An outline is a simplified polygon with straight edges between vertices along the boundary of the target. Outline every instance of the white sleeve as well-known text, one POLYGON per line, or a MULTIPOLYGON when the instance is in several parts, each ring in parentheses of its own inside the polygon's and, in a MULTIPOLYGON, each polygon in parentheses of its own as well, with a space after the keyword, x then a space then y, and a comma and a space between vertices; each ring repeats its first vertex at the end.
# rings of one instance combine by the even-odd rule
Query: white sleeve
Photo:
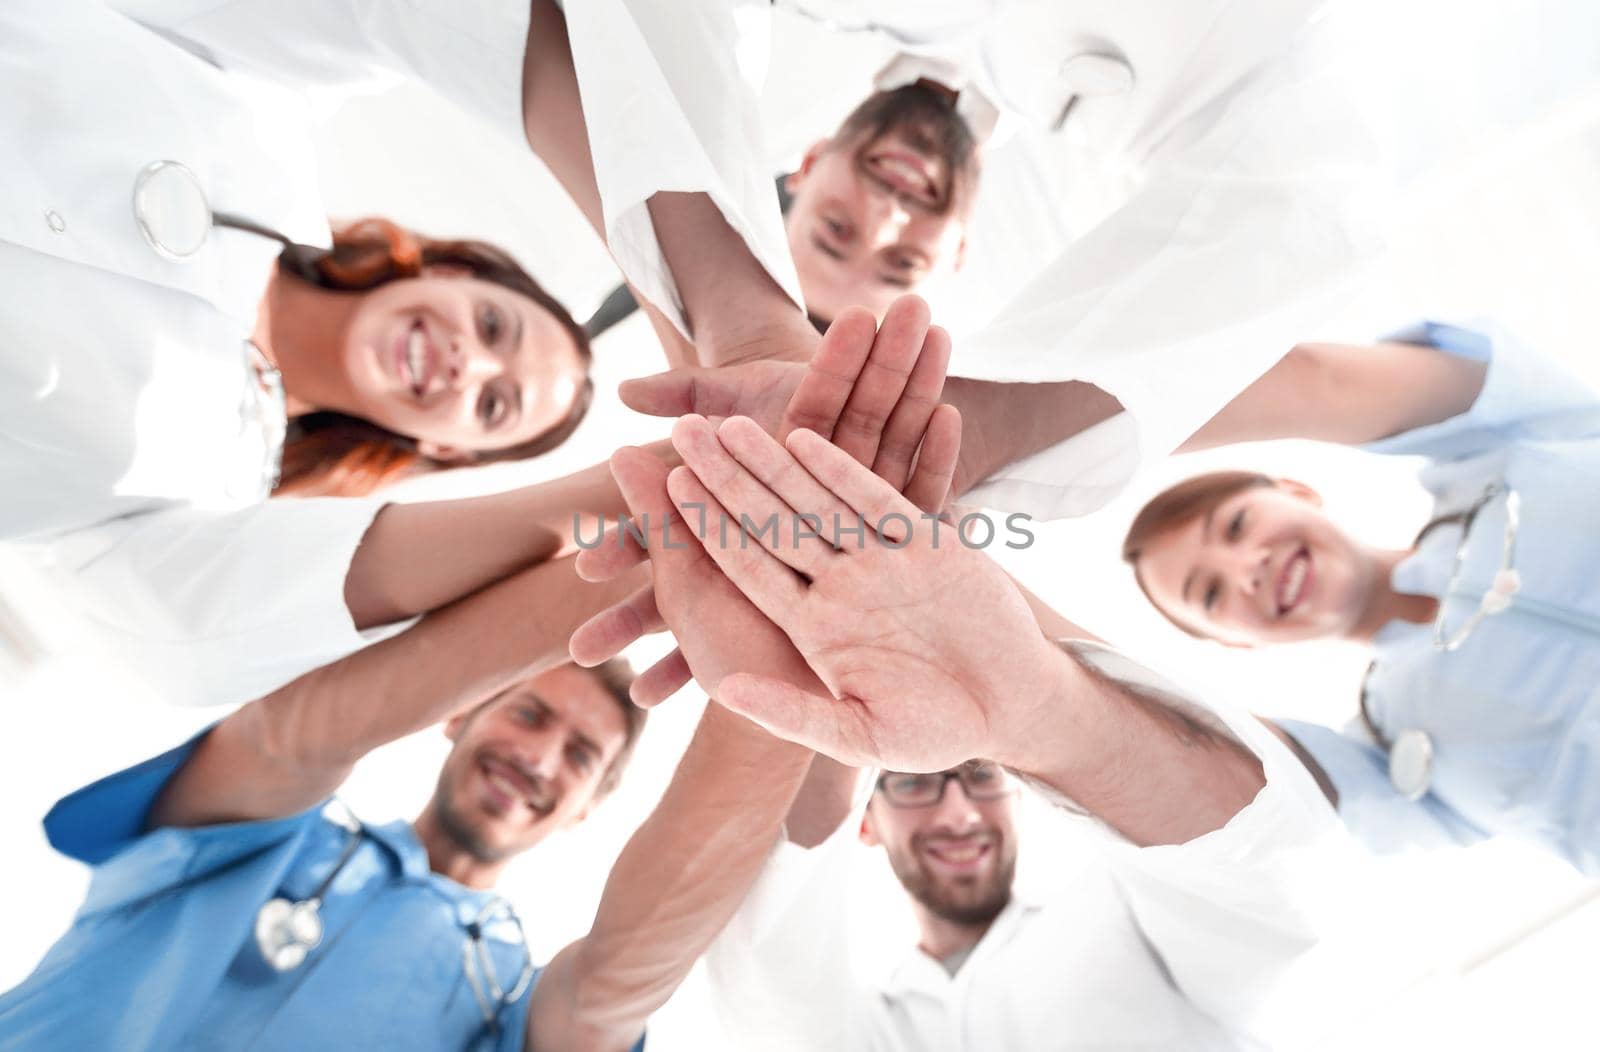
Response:
POLYGON ((1247 712, 1204 702, 1109 648, 1077 643, 1071 648, 1104 674, 1123 683, 1203 709, 1217 716, 1262 761, 1267 783, 1252 801, 1223 827, 1183 844, 1140 848, 1107 833, 1107 854, 1130 910, 1183 993, 1200 1008, 1233 1030, 1249 1030, 1265 1003, 1298 959, 1317 942, 1332 896, 1322 892, 1348 857, 1349 840, 1338 835, 1338 818, 1307 770, 1261 722, 1247 712))
POLYGON ((226 705, 255 699, 303 674, 403 629, 408 621, 362 633, 355 627, 344 598, 344 582, 355 551, 385 500, 328 498, 273 501, 230 513, 179 508, 121 519, 63 536, 51 547, 51 560, 64 578, 70 603, 91 622, 97 642, 148 682, 160 699, 179 705, 226 705))
POLYGON ((1087 514, 1118 494, 1141 463, 1167 455, 1337 309, 1382 247, 1380 212, 1384 183, 1378 152, 1358 107, 1345 107, 1318 77, 1244 87, 1190 119, 1145 165, 1144 183, 1125 203, 1053 261, 981 332, 957 338, 950 374, 1002 382, 1082 381, 1094 384, 1122 402, 1123 417, 999 471, 968 501, 1047 518, 1087 514))
POLYGON ((797 305, 803 302, 786 238, 760 120, 757 88, 741 71, 741 48, 747 52, 744 68, 762 66, 761 56, 747 57, 767 45, 761 34, 771 30, 758 6, 715 0, 584 0, 564 7, 611 251, 629 282, 688 336, 678 292, 664 260, 645 204, 655 192, 706 192, 764 269, 797 305))
POLYGON ((759 1048, 767 1052, 805 1052, 862 1047, 865 1021, 859 1011, 868 993, 856 980, 850 935, 854 863, 863 852, 856 840, 867 798, 865 794, 841 825, 824 843, 808 849, 784 840, 778 844, 749 895, 704 957, 710 996, 731 1048, 759 1048))

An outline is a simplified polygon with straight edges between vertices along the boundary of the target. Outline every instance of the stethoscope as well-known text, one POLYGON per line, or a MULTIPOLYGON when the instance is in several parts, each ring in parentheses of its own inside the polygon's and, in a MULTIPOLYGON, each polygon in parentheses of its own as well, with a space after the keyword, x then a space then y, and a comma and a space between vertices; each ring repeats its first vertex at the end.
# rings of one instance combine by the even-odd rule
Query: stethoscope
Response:
MULTIPOLYGON (((1429 528, 1451 521, 1460 521, 1463 528, 1455 550, 1453 567, 1432 627, 1431 647, 1443 654, 1457 650, 1488 617, 1509 609, 1522 583, 1514 566, 1517 536, 1520 524, 1520 496, 1509 485, 1499 482, 1488 485, 1482 495, 1464 512, 1436 520, 1429 528), (1448 600, 1462 587, 1472 525, 1483 508, 1503 493, 1505 519, 1499 568, 1472 614, 1452 631, 1447 623, 1448 600)), ((1387 753, 1389 779, 1394 789, 1410 802, 1421 799, 1431 786, 1436 749, 1429 733, 1419 728, 1404 728, 1391 739, 1382 733, 1370 715, 1368 683, 1373 670, 1369 666, 1360 694, 1361 717, 1370 734, 1387 753)))
MULTIPOLYGON (((147 245, 161 257, 174 262, 189 261, 201 250, 214 227, 232 228, 275 241, 287 248, 295 244, 278 231, 236 215, 212 209, 198 176, 183 163, 166 159, 146 165, 135 178, 131 205, 136 226, 147 245)), ((245 386, 238 409, 242 434, 253 425, 262 433, 265 450, 262 479, 266 494, 276 487, 281 469, 282 449, 286 435, 286 400, 280 372, 252 340, 245 339, 242 354, 254 382, 245 386)))
MULTIPOLYGON (((517 1002, 527 990, 536 972, 520 918, 507 900, 494 896, 481 905, 472 919, 463 926, 465 934, 462 947, 463 968, 484 1023, 491 1033, 498 1033, 499 1017, 506 1007, 517 1002), (515 930, 514 942, 522 951, 522 964, 515 980, 508 988, 502 984, 485 939, 488 931, 507 925, 515 930)), ((345 842, 336 862, 309 897, 295 901, 278 895, 264 903, 257 912, 254 928, 255 941, 264 961, 278 973, 288 973, 301 966, 321 942, 325 931, 320 912, 325 895, 366 838, 363 826, 342 804, 335 803, 324 812, 326 817, 347 831, 345 842)))

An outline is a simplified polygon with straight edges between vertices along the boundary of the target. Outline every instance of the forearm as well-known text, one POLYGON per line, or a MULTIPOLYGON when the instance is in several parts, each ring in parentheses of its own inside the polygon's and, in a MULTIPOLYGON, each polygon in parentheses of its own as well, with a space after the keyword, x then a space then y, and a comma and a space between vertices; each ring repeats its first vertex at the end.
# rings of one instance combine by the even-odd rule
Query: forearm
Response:
POLYGON ((997 758, 1037 785, 1087 810, 1136 845, 1181 844, 1223 826, 1255 798, 1266 783, 1261 760, 1212 713, 1175 697, 1121 683, 1106 676, 1075 655, 1057 649, 1047 672, 1050 694, 1008 738, 1015 745, 1011 754, 997 758))
POLYGON ((659 805, 629 841, 613 866, 591 932, 553 962, 555 984, 537 987, 530 1017, 532 1047, 559 1052, 570 1049, 626 1049, 638 1038, 649 1015, 665 1001, 737 909, 777 841, 783 820, 811 764, 811 751, 777 739, 714 703, 707 710, 659 805))
POLYGON ((1055 445, 1115 415, 1122 407, 1113 396, 1090 384, 1072 381, 1041 383, 1004 383, 951 376, 946 382, 942 399, 961 411, 963 443, 951 496, 958 497, 1003 467, 1055 445))
POLYGON ((803 847, 813 847, 819 845, 835 832, 850 812, 862 771, 817 753, 813 758, 805 778, 792 804, 785 822, 785 830, 789 841, 803 847))
POLYGON ((527 141, 604 242, 606 233, 601 196, 597 184, 578 84, 564 16, 553 0, 532 0, 523 76, 523 120, 527 141))
POLYGON ((802 312, 764 268, 706 193, 660 192, 650 198, 648 209, 659 243, 677 287, 701 365, 723 365, 753 358, 774 357, 808 360, 819 338, 802 312))
MULTIPOLYGON (((461 500, 388 505, 379 512, 355 553, 345 579, 345 602, 358 629, 387 624, 434 610, 523 569, 572 550, 575 530, 587 538, 597 534, 603 522, 627 511, 605 462, 556 480, 503 493, 461 500)), ((676 463, 669 443, 663 441, 644 448, 676 463)))
POLYGON ((209 735, 160 798, 151 821, 158 825, 196 825, 277 817, 308 808, 336 789, 359 757, 384 744, 431 725, 502 690, 517 679, 565 661, 568 637, 584 620, 630 593, 646 580, 643 568, 601 585, 579 581, 569 558, 528 569, 432 614, 407 631, 305 675, 230 715, 209 735))
POLYGON ((1394 343, 1363 345, 1299 344, 1227 405, 1179 448, 1190 452, 1239 442, 1294 438, 1351 444, 1370 442, 1441 421, 1466 411, 1478 396, 1486 374, 1486 365, 1428 347, 1394 343))

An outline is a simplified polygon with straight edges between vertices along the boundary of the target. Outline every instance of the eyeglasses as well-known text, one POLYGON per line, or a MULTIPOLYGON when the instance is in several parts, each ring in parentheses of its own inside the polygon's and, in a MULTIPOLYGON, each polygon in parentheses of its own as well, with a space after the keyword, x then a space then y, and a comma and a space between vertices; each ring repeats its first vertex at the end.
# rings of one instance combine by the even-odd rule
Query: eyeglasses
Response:
POLYGON ((942 800, 946 784, 951 780, 958 780, 969 801, 980 802, 1001 799, 1013 791, 1013 780, 1000 765, 987 761, 970 761, 955 768, 941 772, 916 774, 910 773, 886 772, 878 779, 877 788, 890 805, 898 807, 923 807, 936 805, 942 800))

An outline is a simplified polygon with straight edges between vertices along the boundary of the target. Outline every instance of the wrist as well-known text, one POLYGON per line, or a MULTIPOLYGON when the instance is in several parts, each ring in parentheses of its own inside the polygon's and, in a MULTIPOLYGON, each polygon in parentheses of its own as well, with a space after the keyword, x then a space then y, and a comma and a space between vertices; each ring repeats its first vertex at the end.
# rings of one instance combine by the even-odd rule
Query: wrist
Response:
POLYGON ((1076 757, 1082 755, 1091 737, 1094 700, 1099 696, 1087 671, 1057 644, 1041 635, 1035 673, 1012 696, 1015 700, 1010 717, 1001 723, 991 758, 1019 774, 1064 790, 1076 757))
POLYGON ((695 343, 701 365, 711 367, 732 365, 759 360, 810 362, 821 338, 803 314, 778 290, 776 301, 763 309, 697 327, 695 343))

